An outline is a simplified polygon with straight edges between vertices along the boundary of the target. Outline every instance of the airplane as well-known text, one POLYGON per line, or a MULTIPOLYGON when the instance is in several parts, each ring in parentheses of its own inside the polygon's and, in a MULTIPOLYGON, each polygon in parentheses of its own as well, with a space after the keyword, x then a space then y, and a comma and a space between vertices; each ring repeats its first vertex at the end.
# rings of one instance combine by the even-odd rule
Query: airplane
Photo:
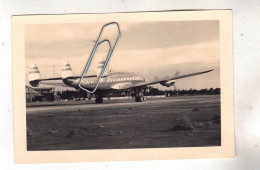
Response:
MULTIPOLYGON (((182 75, 175 74, 175 75, 157 79, 152 81, 146 81, 144 77, 139 74, 131 72, 114 72, 108 73, 107 70, 103 76, 102 76, 99 84, 97 89, 94 94, 95 94, 95 103, 103 103, 103 97, 110 93, 114 91, 128 92, 132 92, 136 102, 142 102, 145 100, 144 93, 150 90, 152 85, 160 83, 161 85, 166 87, 175 86, 175 80, 193 76, 207 73, 213 71, 214 69, 182 75)), ((61 77, 54 77, 50 78, 42 79, 38 68, 36 64, 32 64, 30 68, 28 78, 29 78, 29 82, 31 86, 36 87, 40 84, 53 85, 65 86, 69 86, 74 88, 80 92, 79 84, 81 76, 75 76, 68 61, 64 61, 61 73, 61 77), (56 84, 52 82, 47 83, 54 80, 62 80, 62 84, 56 84)), ((98 79, 96 78, 99 76, 105 62, 106 61, 100 60, 97 67, 97 75, 86 75, 82 81, 81 84, 83 87, 89 90, 93 90, 95 87, 98 79)))

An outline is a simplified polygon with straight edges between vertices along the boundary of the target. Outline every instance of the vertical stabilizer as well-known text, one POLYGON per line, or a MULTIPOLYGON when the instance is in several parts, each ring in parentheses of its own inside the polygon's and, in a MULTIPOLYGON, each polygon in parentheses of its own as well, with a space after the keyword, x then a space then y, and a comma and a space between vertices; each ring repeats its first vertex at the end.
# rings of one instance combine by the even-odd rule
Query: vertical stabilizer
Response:
POLYGON ((62 79, 66 79, 73 76, 73 73, 70 65, 68 61, 66 61, 63 63, 62 72, 61 73, 62 79))
POLYGON ((30 67, 29 73, 28 77, 30 85, 35 87, 39 84, 41 77, 39 70, 36 64, 32 64, 30 67))
MULTIPOLYGON (((99 77, 104 66, 105 63, 105 59, 104 61, 101 57, 98 62, 97 69, 97 77, 99 77)), ((107 65, 107 67, 104 73, 104 77, 106 75, 108 75, 109 65, 107 65)))

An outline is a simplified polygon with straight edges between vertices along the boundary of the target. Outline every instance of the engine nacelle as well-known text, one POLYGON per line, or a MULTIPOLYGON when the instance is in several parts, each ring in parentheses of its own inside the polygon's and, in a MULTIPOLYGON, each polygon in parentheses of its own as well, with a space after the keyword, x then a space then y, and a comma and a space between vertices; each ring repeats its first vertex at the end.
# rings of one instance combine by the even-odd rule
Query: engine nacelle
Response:
POLYGON ((168 81, 161 82, 159 83, 163 86, 169 87, 174 85, 175 83, 175 81, 172 80, 168 81))
POLYGON ((39 85, 40 81, 41 80, 36 80, 32 81, 29 81, 30 85, 34 87, 37 87, 39 85))

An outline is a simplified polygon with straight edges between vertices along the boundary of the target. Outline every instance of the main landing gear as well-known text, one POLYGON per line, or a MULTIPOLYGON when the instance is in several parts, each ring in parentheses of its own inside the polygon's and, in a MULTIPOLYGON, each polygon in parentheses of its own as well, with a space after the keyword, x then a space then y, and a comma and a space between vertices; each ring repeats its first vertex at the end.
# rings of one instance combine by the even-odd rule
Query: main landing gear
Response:
POLYGON ((137 102, 141 102, 145 101, 146 98, 145 97, 143 93, 143 91, 139 90, 141 91, 138 91, 134 92, 135 100, 137 102))
POLYGON ((102 97, 96 97, 95 102, 98 103, 103 103, 103 101, 102 97))
POLYGON ((135 99, 136 102, 141 102, 145 101, 146 98, 143 96, 136 96, 135 99))

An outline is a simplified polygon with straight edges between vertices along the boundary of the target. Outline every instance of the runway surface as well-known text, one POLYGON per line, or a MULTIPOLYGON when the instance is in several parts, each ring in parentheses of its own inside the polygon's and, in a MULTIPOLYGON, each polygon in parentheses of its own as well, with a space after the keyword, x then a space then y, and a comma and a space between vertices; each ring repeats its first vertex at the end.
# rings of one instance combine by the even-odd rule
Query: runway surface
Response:
POLYGON ((140 103, 130 99, 105 100, 103 104, 95 104, 94 101, 70 101, 58 103, 40 103, 26 108, 27 112, 27 150, 68 150, 91 149, 115 149, 138 148, 181 147, 212 146, 219 146, 221 143, 220 131, 221 127, 220 118, 220 95, 202 95, 200 96, 184 96, 148 99, 144 102, 140 103))
POLYGON ((120 107, 125 106, 130 107, 141 106, 160 105, 161 103, 182 102, 190 102, 188 101, 203 99, 203 100, 207 99, 208 102, 213 102, 211 101, 217 100, 211 96, 177 96, 179 97, 175 97, 155 98, 149 98, 145 100, 147 101, 141 102, 135 102, 134 99, 126 99, 108 100, 104 100, 104 103, 100 104, 96 104, 93 100, 91 101, 83 101, 85 102, 79 101, 65 101, 61 103, 45 103, 37 105, 37 104, 34 105, 26 108, 26 110, 27 114, 38 113, 42 111, 64 110, 78 109, 85 108, 92 108, 99 109, 113 107, 120 107))

